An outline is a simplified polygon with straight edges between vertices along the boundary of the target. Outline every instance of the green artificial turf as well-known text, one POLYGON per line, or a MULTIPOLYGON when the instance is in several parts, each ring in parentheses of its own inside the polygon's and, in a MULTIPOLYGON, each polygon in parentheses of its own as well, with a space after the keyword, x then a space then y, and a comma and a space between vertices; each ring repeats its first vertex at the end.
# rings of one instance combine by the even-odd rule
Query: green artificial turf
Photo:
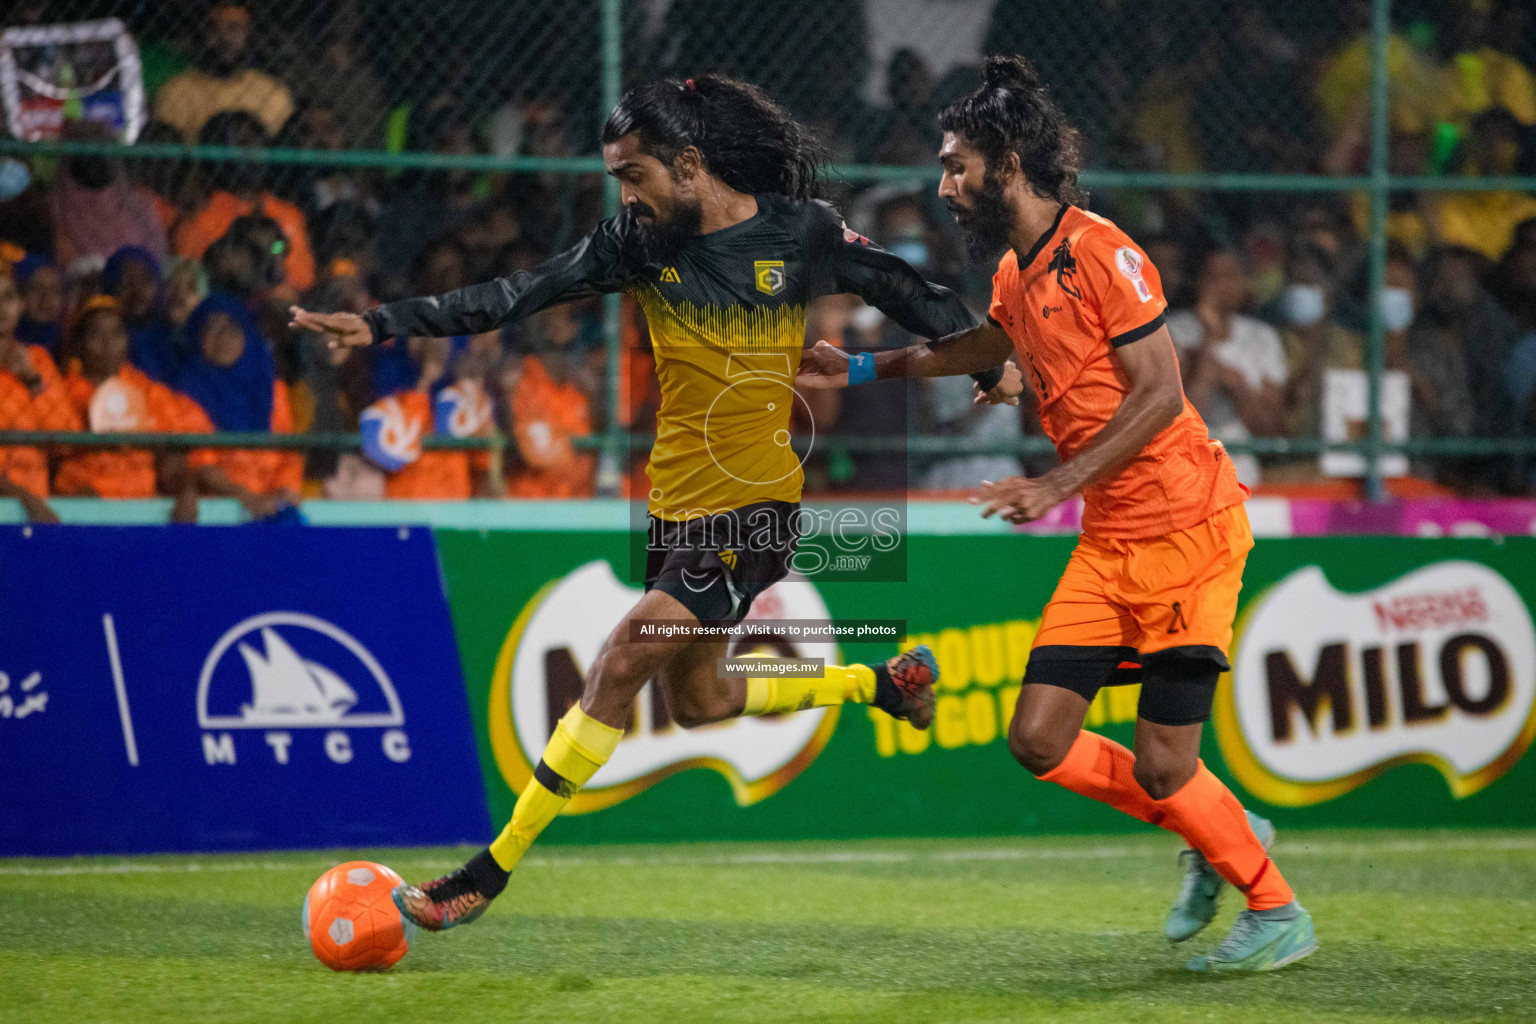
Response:
POLYGON ((1185 959, 1219 942, 1240 903, 1229 893, 1216 924, 1183 947, 1171 948, 1161 936, 1162 915, 1179 882, 1174 840, 1166 836, 542 848, 534 852, 487 917, 449 934, 419 936, 408 956, 387 975, 337 975, 315 961, 299 931, 300 906, 310 881, 341 859, 373 859, 421 882, 463 861, 468 849, 391 850, 72 860, 0 860, 0 1021, 35 1022, 477 1022, 769 1022, 1135 1021, 1536 1021, 1536 833, 1507 831, 1283 833, 1275 857, 1314 916, 1321 949, 1309 960, 1271 976, 1211 977, 1182 971, 1185 959))

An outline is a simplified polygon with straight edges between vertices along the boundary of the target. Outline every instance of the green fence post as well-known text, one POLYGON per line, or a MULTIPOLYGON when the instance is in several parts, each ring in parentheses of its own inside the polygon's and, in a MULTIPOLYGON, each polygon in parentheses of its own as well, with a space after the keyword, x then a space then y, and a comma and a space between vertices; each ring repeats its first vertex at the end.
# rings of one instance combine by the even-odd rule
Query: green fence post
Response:
POLYGON ((1368 377, 1368 435, 1365 447, 1367 462, 1366 488, 1368 500, 1385 501, 1386 494, 1379 461, 1382 444, 1381 397, 1381 380, 1384 370, 1384 327, 1379 308, 1378 297, 1383 287, 1386 250, 1386 222, 1389 184, 1388 175, 1389 84, 1387 60, 1390 35, 1390 0, 1373 0, 1371 52, 1371 116, 1370 201, 1367 307, 1368 322, 1366 370, 1368 377))
MULTIPOLYGON (((620 493, 627 453, 623 426, 619 417, 623 395, 622 354, 622 299, 620 294, 609 294, 604 298, 604 326, 608 420, 604 449, 600 457, 595 483, 598 496, 616 496, 620 493)), ((618 101, 622 82, 621 51, 621 0, 603 0, 602 17, 602 99, 601 124, 618 101)), ((620 213, 619 182, 610 176, 604 176, 604 214, 610 217, 620 213)))

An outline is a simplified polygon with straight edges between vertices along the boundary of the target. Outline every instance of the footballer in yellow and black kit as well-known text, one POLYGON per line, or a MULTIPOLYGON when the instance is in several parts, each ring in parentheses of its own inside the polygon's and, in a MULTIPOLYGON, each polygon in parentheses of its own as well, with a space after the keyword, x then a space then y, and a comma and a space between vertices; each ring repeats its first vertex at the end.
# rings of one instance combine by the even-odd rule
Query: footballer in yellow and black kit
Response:
MULTIPOLYGON (((483 333, 561 302, 602 293, 625 292, 637 300, 647 319, 662 397, 649 469, 646 589, 661 588, 703 621, 739 621, 757 595, 788 573, 804 476, 788 430, 796 397, 793 386, 804 344, 807 306, 817 297, 853 292, 916 336, 937 338, 971 328, 977 321, 951 290, 927 281, 904 261, 848 228, 833 208, 821 201, 755 194, 757 214, 723 229, 692 236, 663 258, 651 258, 631 210, 603 222, 580 243, 533 269, 438 296, 388 303, 364 315, 376 338, 483 333)), ((974 375, 985 391, 996 383, 999 372, 974 375)))

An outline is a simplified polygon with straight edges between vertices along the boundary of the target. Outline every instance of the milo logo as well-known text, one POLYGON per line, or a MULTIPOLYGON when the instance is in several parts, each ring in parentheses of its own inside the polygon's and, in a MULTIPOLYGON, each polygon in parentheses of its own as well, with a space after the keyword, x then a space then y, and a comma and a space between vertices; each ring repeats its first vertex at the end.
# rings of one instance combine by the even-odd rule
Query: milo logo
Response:
POLYGON ((1524 601, 1503 576, 1478 562, 1446 561, 1419 569, 1375 590, 1350 595, 1336 590, 1316 565, 1293 572, 1258 598, 1247 612, 1232 666, 1218 693, 1216 721, 1223 756, 1241 783, 1265 802, 1302 807, 1336 798, 1401 763, 1426 763, 1440 770, 1455 797, 1470 796, 1504 774, 1529 747, 1536 729, 1536 630, 1524 601))

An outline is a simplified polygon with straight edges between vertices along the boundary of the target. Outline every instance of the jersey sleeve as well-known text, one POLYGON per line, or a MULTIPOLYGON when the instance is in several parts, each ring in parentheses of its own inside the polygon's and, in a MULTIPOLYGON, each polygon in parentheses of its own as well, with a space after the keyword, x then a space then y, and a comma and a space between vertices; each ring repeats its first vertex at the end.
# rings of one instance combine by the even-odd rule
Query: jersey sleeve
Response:
POLYGON ((576 245, 529 270, 432 297, 415 298, 382 305, 364 314, 376 341, 399 336, 424 336, 439 337, 483 333, 559 303, 592 295, 619 291, 632 274, 626 243, 631 227, 628 213, 606 220, 576 245))
MULTIPOLYGON (((818 241, 827 251, 834 290, 858 295, 912 334, 934 340, 976 327, 978 322, 956 293, 946 287, 930 282, 909 264, 846 226, 831 207, 820 203, 814 204, 818 241)), ((985 392, 996 386, 1003 376, 1001 366, 970 375, 985 392)))
POLYGON ((1010 250, 1002 256, 992 278, 992 291, 987 319, 996 326, 1007 330, 1013 326, 1012 317, 1008 307, 1011 292, 1016 286, 1016 273, 1010 273, 1010 264, 1016 259, 1010 250))
POLYGON ((903 260, 847 227, 830 207, 817 203, 813 209, 816 220, 815 240, 829 262, 833 287, 836 291, 856 294, 908 331, 923 338, 936 339, 975 327, 976 319, 952 290, 929 281, 903 260))
POLYGON ((1097 307, 1101 324, 1111 345, 1117 348, 1149 336, 1165 324, 1166 304, 1158 271, 1141 249, 1118 229, 1105 226, 1085 232, 1078 246, 1078 258, 1084 280, 1090 290, 1084 297, 1097 307))

